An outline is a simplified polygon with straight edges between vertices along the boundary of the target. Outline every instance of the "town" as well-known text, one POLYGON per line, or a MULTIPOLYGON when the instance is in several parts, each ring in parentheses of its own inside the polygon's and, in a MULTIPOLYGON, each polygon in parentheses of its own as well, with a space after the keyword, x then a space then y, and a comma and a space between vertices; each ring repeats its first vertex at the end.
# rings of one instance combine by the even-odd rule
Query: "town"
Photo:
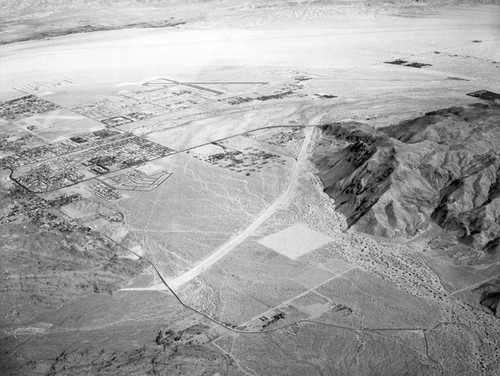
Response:
POLYGON ((156 159, 161 158, 173 152, 173 150, 136 136, 124 136, 120 133, 120 138, 111 142, 55 158, 16 170, 12 177, 16 181, 21 185, 32 192, 40 193, 47 192, 77 184, 83 181, 131 167, 156 159))

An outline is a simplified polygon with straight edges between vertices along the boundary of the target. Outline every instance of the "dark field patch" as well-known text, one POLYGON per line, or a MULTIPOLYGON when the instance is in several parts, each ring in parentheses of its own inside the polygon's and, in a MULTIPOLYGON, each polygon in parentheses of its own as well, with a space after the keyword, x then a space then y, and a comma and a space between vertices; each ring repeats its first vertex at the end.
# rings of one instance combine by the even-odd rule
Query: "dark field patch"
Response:
POLYGON ((468 93, 467 95, 485 100, 492 101, 496 100, 500 100, 500 94, 486 90, 481 90, 476 92, 468 93))
POLYGON ((406 60, 400 59, 396 59, 396 60, 384 62, 386 64, 399 65, 409 67, 417 68, 421 68, 425 66, 431 66, 431 64, 415 62, 410 62, 406 60))

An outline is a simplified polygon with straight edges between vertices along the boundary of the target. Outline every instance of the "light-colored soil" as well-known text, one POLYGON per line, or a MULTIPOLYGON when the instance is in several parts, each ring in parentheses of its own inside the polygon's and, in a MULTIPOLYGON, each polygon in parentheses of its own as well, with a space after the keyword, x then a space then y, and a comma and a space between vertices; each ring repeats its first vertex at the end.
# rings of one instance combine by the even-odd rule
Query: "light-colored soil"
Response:
POLYGON ((278 233, 269 236, 259 241, 260 243, 273 250, 293 259, 295 259, 316 249, 331 241, 331 238, 323 234, 314 231, 302 224, 294 224, 294 225, 278 233))
MULTIPOLYGON (((0 57, 0 97, 3 102, 28 92, 64 108, 19 120, 0 120, 3 157, 32 146, 108 126, 172 149, 173 154, 105 175, 88 174, 89 180, 38 196, 49 200, 61 194, 81 193, 82 199, 61 207, 31 210, 30 215, 49 212, 83 227, 78 232, 51 229, 18 212, 26 205, 19 197, 0 206, 2 250, 1 278, 9 284, 1 291, 6 343, 1 349, 10 365, 5 374, 77 374, 169 373, 230 375, 411 374, 420 375, 495 374, 498 369, 499 320, 479 304, 476 288, 498 275, 500 267, 484 253, 470 253, 453 245, 431 247, 425 236, 394 242, 346 230, 346 220, 324 192, 310 157, 321 142, 318 124, 346 120, 365 121, 377 129, 442 107, 466 105, 480 100, 465 94, 478 90, 499 90, 498 6, 433 8, 430 4, 367 6, 358 1, 333 5, 329 2, 233 2, 199 5, 177 2, 171 13, 175 19, 190 21, 179 27, 142 28, 78 34, 4 45, 0 57), (120 192, 119 198, 105 200, 89 188, 133 169, 150 176, 163 171, 172 175, 152 190, 120 192), (246 164, 245 173, 227 168, 227 164, 204 160, 226 148, 249 154, 259 150, 280 156, 258 168, 246 164), (152 269, 139 270, 137 255, 147 257, 190 309, 180 305, 152 269), (269 126, 305 126, 296 138, 281 144, 285 136, 269 126), (159 330, 181 333, 177 340, 165 345, 157 342, 159 330), (419 68, 384 63, 397 58, 431 65, 419 68), (97 233, 108 236, 86 248, 73 238, 88 241, 97 233), (177 81, 150 91, 153 85, 166 79, 177 81)), ((118 27, 145 19, 151 9, 140 5, 116 17, 113 26, 112 9, 91 1, 74 3, 91 5, 84 13, 64 2, 45 2, 43 10, 30 3, 8 13, 7 38, 24 37, 42 15, 65 30, 93 16, 100 25, 118 27)), ((154 22, 164 20, 169 9, 156 2, 154 22)), ((5 169, 1 182, 2 196, 12 185, 5 169)), ((31 166, 14 170, 14 178, 31 166)))

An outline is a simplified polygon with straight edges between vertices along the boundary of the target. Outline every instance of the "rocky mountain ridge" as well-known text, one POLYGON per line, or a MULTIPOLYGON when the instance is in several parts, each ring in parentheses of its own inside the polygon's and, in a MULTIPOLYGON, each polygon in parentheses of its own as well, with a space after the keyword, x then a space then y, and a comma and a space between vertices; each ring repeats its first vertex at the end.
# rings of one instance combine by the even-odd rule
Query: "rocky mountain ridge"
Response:
POLYGON ((321 127, 324 139, 349 142, 345 147, 332 147, 324 140, 315 155, 314 160, 319 171, 319 176, 325 186, 325 192, 335 199, 338 209, 346 215, 350 227, 372 234, 389 237, 413 236, 427 229, 434 223, 447 230, 456 232, 458 239, 464 244, 498 255, 500 246, 500 106, 492 103, 448 108, 427 113, 423 116, 381 129, 375 129, 365 124, 353 122, 328 124, 321 127))

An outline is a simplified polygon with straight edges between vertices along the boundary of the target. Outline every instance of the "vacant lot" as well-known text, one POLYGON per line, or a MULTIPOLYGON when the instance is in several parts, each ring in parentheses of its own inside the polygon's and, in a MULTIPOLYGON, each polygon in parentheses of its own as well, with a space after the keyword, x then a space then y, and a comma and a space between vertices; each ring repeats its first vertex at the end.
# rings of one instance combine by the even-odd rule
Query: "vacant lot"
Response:
POLYGON ((269 236, 259 241, 263 245, 290 258, 295 259, 316 249, 331 241, 331 238, 324 234, 319 233, 310 229, 306 226, 302 224, 296 224, 278 233, 269 236))

